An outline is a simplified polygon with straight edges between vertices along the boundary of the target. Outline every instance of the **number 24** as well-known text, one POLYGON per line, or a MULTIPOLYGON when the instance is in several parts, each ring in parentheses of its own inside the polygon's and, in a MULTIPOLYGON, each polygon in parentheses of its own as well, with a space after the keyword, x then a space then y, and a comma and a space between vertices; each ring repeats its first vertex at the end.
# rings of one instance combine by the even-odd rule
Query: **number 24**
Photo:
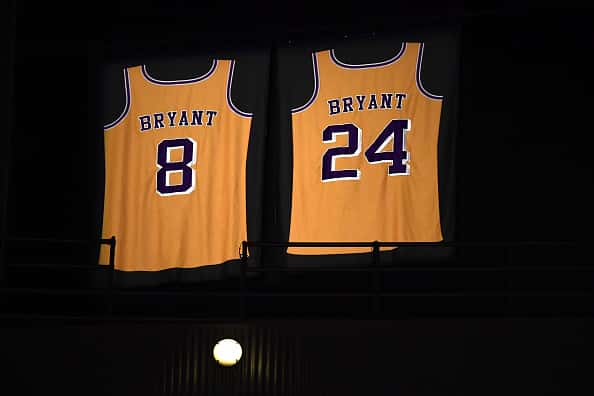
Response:
MULTIPOLYGON (((409 175, 409 166, 405 162, 409 157, 409 153, 405 149, 405 140, 406 132, 410 130, 410 120, 403 119, 391 120, 365 152, 365 157, 369 163, 390 163, 388 170, 388 176, 409 175), (391 140, 393 140, 393 151, 382 151, 391 140)), ((346 169, 336 170, 335 165, 336 158, 345 157, 353 157, 359 155, 361 151, 361 130, 354 123, 331 125, 323 130, 323 143, 334 143, 336 135, 348 134, 348 146, 337 147, 328 149, 322 157, 322 182, 327 182, 343 180, 358 180, 361 173, 359 169, 346 169)))

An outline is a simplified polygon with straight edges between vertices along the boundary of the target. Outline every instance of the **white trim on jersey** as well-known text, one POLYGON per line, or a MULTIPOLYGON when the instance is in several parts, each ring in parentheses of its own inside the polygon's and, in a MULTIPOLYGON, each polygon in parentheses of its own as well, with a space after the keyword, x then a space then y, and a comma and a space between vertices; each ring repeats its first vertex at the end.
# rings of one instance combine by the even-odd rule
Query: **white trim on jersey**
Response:
POLYGON ((301 106, 291 110, 292 114, 298 113, 306 109, 312 105, 315 101, 318 95, 319 90, 320 86, 319 81, 319 73, 317 61, 317 54, 312 52, 312 60, 314 76, 314 90, 311 97, 305 104, 301 106))
POLYGON ((229 74, 228 76, 226 93, 228 105, 233 112, 240 116, 250 118, 248 117, 253 117, 253 113, 245 112, 241 110, 233 103, 232 99, 231 90, 234 70, 235 60, 231 60, 230 63, 229 74))
POLYGON ((330 49, 330 57, 334 64, 341 67, 349 69, 356 69, 373 68, 386 66, 390 65, 395 62, 401 57, 402 57, 406 49, 406 42, 403 42, 399 51, 395 56, 384 61, 377 62, 373 63, 359 64, 349 64, 338 59, 335 54, 335 49, 330 49))
POLYGON ((151 83, 158 85, 176 85, 191 84, 204 81, 211 77, 214 73, 217 67, 218 61, 214 58, 210 69, 204 74, 200 76, 188 79, 178 80, 160 80, 153 77, 148 73, 147 66, 146 64, 141 65, 141 73, 145 80, 151 83))
POLYGON ((415 77, 418 88, 422 94, 426 97, 430 99, 437 100, 442 100, 443 96, 433 94, 424 88, 422 83, 421 76, 422 59, 423 55, 424 47, 424 43, 420 43, 419 48, 419 52, 417 60, 416 73, 415 72, 416 77, 415 77))
POLYGON ((125 101, 125 105, 123 110, 119 117, 113 121, 103 126, 104 132, 114 127, 120 123, 127 115, 130 109, 131 105, 131 98, 130 83, 129 76, 127 68, 123 68, 124 79, 125 101))

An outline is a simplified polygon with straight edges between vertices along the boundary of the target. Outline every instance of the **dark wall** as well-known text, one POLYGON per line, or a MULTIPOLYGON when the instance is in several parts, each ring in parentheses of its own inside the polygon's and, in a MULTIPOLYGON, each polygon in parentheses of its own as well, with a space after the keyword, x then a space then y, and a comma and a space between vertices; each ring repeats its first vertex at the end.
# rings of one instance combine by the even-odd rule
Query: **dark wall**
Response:
MULTIPOLYGON (((289 8, 274 4, 213 4, 191 5, 180 2, 167 5, 135 2, 86 10, 27 2, 18 4, 14 72, 14 124, 10 152, 6 226, 10 237, 43 237, 97 240, 100 230, 103 184, 103 159, 101 105, 101 66, 108 61, 157 56, 177 56, 189 53, 187 48, 200 48, 205 54, 219 48, 273 48, 289 42, 324 40, 404 31, 431 26, 457 26, 461 33, 459 128, 456 151, 456 231, 458 241, 526 240, 587 242, 592 236, 593 197, 591 189, 593 169, 590 153, 589 107, 592 100, 592 62, 588 55, 592 49, 592 13, 585 9, 518 5, 511 7, 485 5, 474 9, 461 4, 395 3, 388 7, 361 7, 289 8)), ((591 290, 592 272, 518 272, 512 277, 489 273, 449 273, 433 277, 432 272, 391 274, 401 290, 470 289, 477 291, 508 289, 557 290, 568 292, 591 290)), ((11 263, 55 263, 96 264, 96 246, 51 245, 20 243, 6 252, 11 263)), ((550 264, 572 266, 586 263, 589 257, 541 248, 506 253, 509 266, 550 264)), ((39 273, 13 268, 11 282, 30 286, 87 287, 88 283, 73 275, 39 273)), ((340 286, 331 273, 310 278, 296 278, 290 288, 304 286, 316 289, 340 286)), ((464 265, 500 264, 506 252, 486 249, 471 256, 464 265)), ((572 302, 550 312, 579 312, 585 304, 572 302)), ((480 312, 482 304, 471 303, 471 312, 480 312)), ((546 312, 537 304, 532 304, 533 312, 546 312)), ((434 314, 442 308, 428 307, 434 314)))
POLYGON ((121 6, 100 23, 92 20, 87 24, 76 18, 64 20, 43 18, 43 8, 20 8, 16 53, 16 108, 8 202, 9 207, 8 228, 11 235, 95 238, 99 234, 102 185, 102 148, 98 97, 100 63, 112 59, 157 54, 183 54, 189 40, 194 48, 261 48, 301 37, 326 39, 346 34, 395 31, 431 23, 462 25, 460 129, 457 152, 457 228, 460 240, 584 240, 591 236, 592 194, 588 188, 592 179, 592 166, 589 157, 589 107, 592 89, 591 62, 585 54, 591 51, 592 18, 588 13, 570 9, 524 8, 470 10, 433 6, 425 9, 405 4, 382 11, 365 8, 355 13, 347 8, 337 12, 312 14, 297 10, 282 10, 271 5, 246 9, 241 7, 222 15, 223 7, 211 5, 204 8, 170 8, 121 6), (198 11, 211 17, 197 20, 191 15, 198 11))
POLYGON ((50 391, 62 394, 115 395, 141 394, 146 395, 378 395, 545 395, 592 394, 594 387, 589 377, 594 346, 591 335, 594 328, 591 320, 564 319, 512 320, 473 319, 461 320, 437 320, 377 321, 313 321, 259 322, 239 324, 146 323, 60 324, 29 322, 4 326, 0 332, 0 344, 4 366, 2 387, 20 395, 33 395, 50 391), (212 347, 222 337, 233 337, 243 345, 243 357, 233 368, 220 368, 212 358, 212 347))
POLYGON ((460 214, 459 221, 460 239, 467 240, 586 240, 592 237, 591 224, 593 215, 591 186, 593 178, 593 169, 589 154, 592 141, 589 124, 592 95, 592 60, 584 54, 592 49, 592 14, 558 10, 554 12, 521 12, 472 18, 467 22, 463 37, 462 74, 462 107, 458 157, 459 197, 460 214))
MULTIPOLYGON (((102 155, 98 112, 98 66, 103 60, 130 53, 183 52, 185 40, 192 40, 205 48, 270 45, 290 38, 339 36, 344 34, 390 31, 410 24, 447 23, 462 24, 460 127, 457 152, 458 240, 588 240, 592 235, 592 171, 589 118, 592 99, 592 13, 586 9, 484 6, 478 9, 401 2, 388 8, 334 6, 330 10, 248 3, 234 8, 220 2, 191 6, 180 1, 161 7, 136 1, 118 5, 101 4, 73 9, 51 3, 18 2, 16 48, 14 133, 12 137, 8 206, 8 229, 11 235, 90 239, 98 237, 102 155)), ((231 394, 247 389, 247 394, 289 394, 275 390, 290 383, 277 371, 297 366, 301 375, 291 383, 298 394, 388 395, 479 394, 591 394, 592 322, 576 316, 591 316, 591 272, 565 273, 524 271, 510 279, 484 271, 473 277, 451 273, 441 280, 453 290, 462 286, 481 292, 531 284, 536 295, 467 296, 460 306, 460 295, 394 298, 391 313, 403 313, 409 320, 364 322, 353 320, 230 324, 88 322, 5 320, 0 323, 1 393, 29 395, 50 391, 71 394, 180 394, 185 390, 203 390, 201 394, 231 394), (247 352, 236 371, 222 372, 207 356, 210 342, 230 330, 238 338, 245 337, 247 352), (413 319, 414 315, 450 316, 446 319, 413 319), (566 296, 556 298, 550 290, 563 290, 566 296), (268 376, 277 370, 276 383, 268 376)), ((14 315, 51 311, 71 315, 69 304, 79 306, 76 312, 101 311, 104 302, 100 295, 92 301, 66 294, 54 299, 18 293, 3 293, 1 303, 4 311, 14 315)), ((10 252, 13 262, 94 262, 93 249, 23 246, 10 252)), ((342 299, 342 311, 313 298, 295 301, 280 313, 299 317, 305 304, 319 316, 350 315, 354 308, 342 299)), ((429 273, 393 274, 403 288, 421 286, 433 291, 438 283, 429 273)), ((34 279, 23 273, 21 279, 27 285, 80 286, 78 277, 45 275, 34 279)), ((153 311, 183 310, 183 297, 165 301, 157 296, 150 301, 153 311)), ((571 266, 582 258, 540 250, 539 257, 571 266)), ((510 263, 519 266, 538 261, 532 252, 517 252, 510 263)), ((252 299, 253 307, 264 315, 279 314, 279 303, 271 308, 252 299)), ((311 286, 325 290, 338 285, 328 273, 311 286)), ((482 262, 491 262, 500 252, 484 252, 476 256, 482 262)), ((300 277, 290 287, 303 286, 300 277)), ((361 313, 369 308, 364 300, 361 313)))

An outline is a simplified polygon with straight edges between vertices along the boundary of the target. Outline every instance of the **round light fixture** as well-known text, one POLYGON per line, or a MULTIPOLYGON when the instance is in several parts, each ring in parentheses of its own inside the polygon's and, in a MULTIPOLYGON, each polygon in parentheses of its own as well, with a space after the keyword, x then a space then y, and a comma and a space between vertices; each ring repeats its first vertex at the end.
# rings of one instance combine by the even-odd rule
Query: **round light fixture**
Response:
POLYGON ((216 343, 213 349, 213 355, 215 359, 220 365, 225 366, 232 366, 236 364, 240 359, 242 355, 242 349, 240 344, 236 341, 232 339, 222 339, 216 343))

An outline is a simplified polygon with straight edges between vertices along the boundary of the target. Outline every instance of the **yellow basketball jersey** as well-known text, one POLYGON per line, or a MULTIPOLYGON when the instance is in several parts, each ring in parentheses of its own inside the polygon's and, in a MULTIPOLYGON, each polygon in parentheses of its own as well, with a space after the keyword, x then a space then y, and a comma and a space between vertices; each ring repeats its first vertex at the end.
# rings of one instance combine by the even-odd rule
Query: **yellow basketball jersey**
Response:
MULTIPOLYGON (((194 79, 174 81, 161 81, 150 76, 145 65, 124 69, 127 104, 123 114, 115 121, 105 127, 105 187, 103 229, 103 238, 116 237, 115 269, 126 271, 154 271, 177 267, 190 268, 220 263, 238 258, 241 241, 247 240, 246 209, 246 163, 251 121, 251 114, 242 112, 232 104, 230 92, 234 62, 229 60, 214 60, 211 69, 204 75, 194 79)), ((100 253, 100 264, 108 264, 108 246, 103 246, 100 253)))
MULTIPOLYGON (((442 97, 431 94, 423 88, 420 78, 423 49, 423 43, 403 43, 399 52, 392 58, 383 62, 358 65, 347 64, 338 59, 333 49, 312 54, 315 79, 314 93, 308 103, 292 111, 293 145, 293 180, 290 237, 291 242, 311 241, 316 242, 394 241, 403 242, 442 240, 439 210, 437 164, 437 149, 442 97)), ((297 254, 334 254, 370 251, 370 248, 292 248, 287 252, 297 254)))

